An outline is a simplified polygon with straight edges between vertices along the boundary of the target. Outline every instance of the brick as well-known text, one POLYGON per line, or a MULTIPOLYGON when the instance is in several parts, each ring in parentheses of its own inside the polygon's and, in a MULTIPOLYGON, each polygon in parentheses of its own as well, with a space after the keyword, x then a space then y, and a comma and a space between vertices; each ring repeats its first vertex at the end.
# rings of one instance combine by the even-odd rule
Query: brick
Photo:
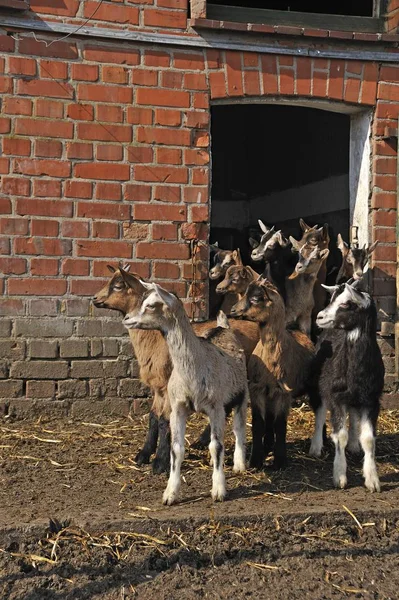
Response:
POLYGON ((132 256, 132 246, 126 242, 118 241, 119 242, 113 241, 104 242, 84 240, 76 240, 77 256, 101 257, 106 256, 110 257, 131 258, 132 256))
POLYGON ((124 192, 124 200, 143 201, 150 201, 151 197, 151 190, 152 190, 151 186, 144 185, 140 184, 126 184, 124 192))
POLYGON ((118 24, 122 24, 139 25, 139 8, 122 5, 113 4, 111 10, 109 4, 98 5, 98 3, 93 1, 87 0, 85 3, 83 16, 90 18, 96 10, 94 18, 93 19, 101 21, 106 21, 118 24))
POLYGON ((379 240, 380 243, 395 243, 396 241, 396 230, 393 228, 375 228, 374 231, 374 237, 379 240))
POLYGON ((126 397, 132 398, 139 397, 147 397, 149 392, 148 388, 138 380, 125 379, 120 382, 120 390, 121 396, 126 397))
POLYGON ((58 98, 71 99, 73 96, 73 87, 68 83, 49 80, 36 79, 28 80, 18 79, 16 90, 18 95, 41 96, 53 98, 58 98))
MULTIPOLYGON (((226 79, 224 73, 218 72, 210 72, 209 77, 210 88, 211 94, 211 98, 215 99, 216 98, 224 98, 227 96, 226 87, 226 79)), ((198 102, 196 106, 194 103, 194 108, 204 108, 204 106, 198 106, 198 102)))
POLYGON ((62 154, 62 142, 48 139, 42 140, 44 139, 36 139, 35 142, 35 156, 40 157, 47 158, 60 158, 62 154))
POLYGON ((92 188, 93 184, 90 182, 86 182, 69 180, 66 182, 65 193, 66 197, 79 198, 92 198, 92 188))
POLYGON ((10 380, 4 381, 0 381, 0 398, 14 398, 22 396, 23 392, 23 382, 20 380, 10 380))
POLYGON ((128 220, 130 217, 130 206, 119 204, 114 204, 95 202, 78 202, 77 216, 80 217, 107 219, 122 220, 128 220))
POLYGON ((3 52, 14 52, 15 48, 15 40, 11 37, 7 35, 1 35, 0 38, 0 51, 3 52))
POLYGON ((138 127, 136 133, 136 138, 139 143, 155 144, 159 144, 177 146, 189 146, 191 142, 190 130, 161 128, 138 127))
POLYGON ((73 206, 72 202, 62 200, 46 200, 36 199, 18 198, 16 204, 16 213, 22 215, 32 215, 54 217, 62 216, 67 217, 71 217, 73 213, 73 206))
POLYGON ((0 158, 0 174, 8 174, 10 170, 10 160, 7 158, 0 158))
POLYGON ((67 117, 73 120, 92 121, 94 120, 94 106, 87 104, 80 103, 78 104, 69 104, 67 108, 67 117))
POLYGON ((49 160, 29 159, 16 159, 15 161, 14 172, 28 175, 41 176, 45 175, 55 177, 66 178, 70 176, 71 168, 70 162, 58 160, 49 160))
POLYGON ((179 279, 180 275, 180 270, 179 265, 168 262, 154 262, 154 274, 155 278, 168 279, 179 279))
POLYGON ((11 218, 0 218, 0 233, 8 235, 27 235, 29 230, 29 222, 27 219, 11 218))
MULTIPOLYGON (((102 67, 102 80, 107 83, 117 83, 126 84, 128 79, 128 74, 127 70, 123 67, 119 66, 111 66, 107 65, 102 67)), ((136 71, 134 69, 133 73, 136 71)))
POLYGON ((156 242, 149 243, 143 242, 139 242, 136 247, 136 254, 137 258, 164 259, 173 259, 177 260, 182 259, 188 259, 190 254, 189 247, 187 244, 156 242))
POLYGON ((15 334, 17 337, 48 338, 71 337, 73 330, 73 321, 69 319, 64 319, 58 316, 59 317, 51 319, 45 318, 41 319, 35 318, 31 318, 15 319, 15 334))
MULTIPOLYGON (((156 152, 157 162, 160 164, 171 164, 178 165, 182 164, 182 150, 178 149, 166 148, 158 148, 156 152)), ((184 163, 187 164, 189 163, 184 163)))
POLYGON ((168 70, 161 73, 161 87, 171 88, 175 90, 182 89, 183 85, 183 73, 178 71, 168 70))
POLYGON ((20 57, 10 57, 9 60, 9 69, 8 67, 9 72, 16 75, 20 75, 35 76, 37 68, 37 62, 33 59, 24 58, 20 57))
POLYGON ((272 55, 262 55, 261 58, 262 73, 263 85, 263 89, 265 94, 273 94, 277 93, 278 89, 277 70, 277 60, 276 56, 272 55))
POLYGON ((169 54, 165 52, 153 50, 144 50, 144 64, 147 66, 158 67, 169 67, 171 59, 169 54))
POLYGON ((378 245, 373 254, 373 260, 375 263, 381 261, 396 262, 396 246, 386 246, 378 245))
POLYGON ((184 165, 204 165, 209 164, 210 160, 210 156, 208 152, 204 150, 185 150, 184 155, 184 165))
POLYGON ((378 74, 378 65, 375 63, 367 63, 364 67, 364 71, 361 90, 361 101, 363 104, 374 105, 376 101, 377 94, 378 74))
POLYGON ((116 49, 112 47, 106 48, 100 41, 100 45, 96 46, 87 46, 83 51, 84 59, 90 61, 96 61, 102 64, 106 63, 138 65, 140 61, 140 54, 138 50, 131 50, 133 49, 126 50, 116 49))
POLYGON ((62 263, 62 267, 61 271, 63 275, 84 276, 88 276, 90 271, 90 266, 88 260, 82 260, 70 258, 66 258, 62 263))
MULTIPOLYGON (((0 337, 10 337, 11 334, 12 324, 11 320, 2 319, 0 322, 0 337)), ((1 368, 0 371, 1 373, 1 368)))
POLYGON ((119 345, 118 340, 112 339, 104 339, 103 342, 103 356, 112 356, 116 357, 119 356, 119 345))
POLYGON ((0 133, 9 133, 11 129, 11 122, 9 118, 0 118, 0 133))
POLYGON ((132 82, 134 85, 149 86, 158 86, 158 71, 149 69, 133 69, 132 72, 132 82))
POLYGON ((57 79, 66 80, 68 77, 68 64, 60 61, 56 61, 40 60, 40 77, 44 79, 48 78, 53 79, 57 79))
POLYGON ((77 126, 77 135, 78 139, 88 140, 109 141, 116 141, 120 143, 125 142, 130 142, 132 139, 132 128, 128 125, 103 125, 95 123, 79 123, 77 126))
POLYGON ((29 358, 56 358, 58 354, 58 342, 55 340, 31 340, 29 343, 29 358))
POLYGON ((114 161, 121 161, 123 158, 123 147, 116 145, 98 145, 96 154, 97 160, 114 161))
POLYGON ((17 275, 21 274, 26 273, 27 269, 26 264, 26 260, 19 258, 4 257, 0 257, 0 272, 4 274, 13 274, 17 275))
POLYGON ((186 207, 179 205, 176 206, 168 205, 135 204, 134 209, 134 218, 137 220, 171 221, 186 221, 186 207))
POLYGON ((116 398, 107 398, 107 401, 100 401, 94 402, 91 400, 76 400, 72 405, 72 417, 82 420, 98 419, 100 417, 107 417, 111 416, 116 417, 128 417, 130 410, 130 405, 129 400, 116 398))
MULTIPOLYGON (((96 105, 97 115, 97 121, 113 122, 120 123, 124 121, 124 116, 122 107, 113 105, 96 105)), ((128 117, 127 121, 132 122, 128 117)), ((128 113, 129 115, 130 106, 128 109, 128 113)))
POLYGON ((51 259, 31 258, 31 274, 35 276, 53 276, 58 275, 58 270, 59 264, 58 260, 51 259))
POLYGON ((31 221, 31 232, 32 236, 58 237, 59 225, 58 221, 43 219, 39 220, 35 219, 31 221))
POLYGON ((177 240, 177 225, 172 223, 154 223, 152 227, 152 239, 157 240, 177 240))
POLYGON ((136 93, 136 100, 138 105, 161 106, 168 106, 173 107, 188 108, 190 104, 190 100, 189 93, 185 91, 172 91, 161 89, 155 89, 139 88, 136 93))
POLYGON ((99 68, 97 65, 79 64, 71 64, 71 75, 72 79, 80 81, 93 82, 98 80, 99 76, 99 68))
POLYGON ((77 98, 79 101, 83 100, 124 104, 124 103, 132 103, 132 89, 128 87, 107 85, 107 86, 96 84, 78 84, 77 98))
POLYGON ((30 0, 30 6, 32 11, 39 13, 51 14, 59 17, 64 16, 75 16, 78 10, 79 4, 79 0, 62 0, 62 2, 54 2, 54 0, 30 0))
POLYGON ((187 22, 187 16, 185 11, 179 11, 155 9, 146 9, 144 12, 144 25, 149 27, 162 28, 185 29, 187 22))
POLYGON ((2 190, 4 194, 23 196, 28 196, 30 193, 30 180, 24 178, 6 177, 2 177, 2 190))
POLYGON ((162 201, 164 202, 179 203, 181 200, 181 191, 180 187, 174 186, 156 186, 154 194, 154 200, 162 201))
POLYGON ((33 195, 39 197, 54 197, 58 198, 61 197, 61 182, 57 180, 49 179, 51 180, 39 179, 33 179, 33 195))
POLYGON ((49 317, 58 315, 58 300, 53 298, 40 298, 36 299, 30 299, 28 313, 31 316, 44 316, 49 317))
POLYGON ((17 254, 42 255, 48 255, 63 256, 68 255, 71 251, 71 241, 69 240, 48 239, 34 238, 16 238, 14 241, 14 249, 17 254))
POLYGON ((397 170, 397 163, 396 158, 387 158, 376 158, 374 162, 374 172, 380 174, 395 174, 397 170))
POLYGON ((83 163, 75 165, 75 176, 79 178, 101 180, 117 180, 126 181, 130 179, 129 165, 109 163, 103 163, 83 164, 83 163))
POLYGON ((127 158, 130 162, 143 164, 144 163, 152 163, 154 155, 153 149, 151 147, 141 146, 136 146, 132 145, 127 148, 127 158))
POLYGON ((8 285, 9 293, 12 295, 23 295, 58 296, 64 295, 67 290, 67 283, 65 280, 55 279, 34 279, 30 278, 28 279, 9 279, 8 285))
POLYGON ((72 142, 73 143, 67 143, 67 157, 70 159, 86 159, 88 160, 93 158, 93 148, 92 144, 72 142))
POLYGON ((209 211, 208 206, 192 206, 191 209, 191 217, 193 222, 207 222, 209 219, 209 211))
POLYGON ((103 362, 100 360, 83 360, 79 361, 71 361, 71 377, 75 379, 80 379, 98 377, 103 377, 104 373, 103 368, 103 362))
POLYGON ((372 208, 382 208, 387 209, 392 208, 396 208, 397 202, 396 194, 385 193, 381 193, 375 192, 372 197, 372 208))
POLYGON ((386 211, 380 210, 378 211, 373 211, 373 226, 380 226, 396 228, 396 211, 386 211))
POLYGON ((192 183, 195 185, 208 185, 209 181, 209 170, 204 168, 192 168, 192 183))
POLYGON ((208 199, 208 188, 190 187, 186 186, 184 189, 184 202, 191 203, 203 203, 201 204, 207 203, 208 199))
POLYGON ((6 77, 0 76, 0 91, 1 93, 10 94, 12 93, 13 86, 12 81, 13 81, 11 77, 6 77))
POLYGON ((12 210, 11 209, 11 203, 9 199, 7 198, 0 198, 0 213, 5 214, 11 214, 12 210))
POLYGON ((134 124, 151 125, 153 121, 153 110, 149 108, 127 107, 127 122, 134 124))
POLYGON ((188 179, 188 169, 184 167, 162 166, 150 166, 152 167, 137 165, 135 168, 135 180, 142 181, 168 183, 187 183, 188 179))
POLYGON ((200 54, 189 53, 181 52, 175 52, 174 57, 174 64, 175 68, 186 70, 197 70, 204 71, 205 67, 204 57, 202 53, 200 54))
POLYGON ((92 234, 94 238, 110 238, 117 239, 119 236, 119 230, 118 223, 110 222, 98 222, 93 224, 93 234, 92 234))
POLYGON ((3 113, 5 114, 28 115, 32 115, 32 110, 33 104, 31 100, 25 98, 9 97, 5 97, 3 101, 3 113))
POLYGON ((79 298, 75 299, 67 299, 62 301, 64 306, 65 311, 67 316, 88 316, 89 312, 89 308, 91 307, 91 300, 87 298, 79 298))
POLYGON ((123 236, 125 239, 138 240, 144 240, 148 238, 149 231, 149 227, 147 224, 135 223, 123 223, 123 236))
MULTIPOLYGON (((0 340, 0 358, 7 358, 12 360, 16 360, 25 358, 25 350, 26 344, 24 340, 6 339, 8 340, 0 340)), ((13 300, 14 304, 17 302, 13 300)))
POLYGON ((290 68, 280 68, 279 79, 279 90, 281 94, 290 95, 294 95, 295 75, 294 70, 290 68))
POLYGON ((182 113, 176 110, 160 109, 155 109, 155 123, 157 124, 176 127, 181 125, 182 117, 182 113))
POLYGON ((26 398, 53 398, 55 395, 55 381, 41 381, 26 381, 26 398))
POLYGON ((120 201, 122 197, 121 185, 118 183, 108 183, 100 182, 96 184, 96 198, 104 200, 109 200, 120 201))
MULTIPOLYGON (((23 138, 18 138, 15 137, 11 138, 3 138, 3 153, 7 155, 22 156, 29 156, 31 152, 31 141, 23 138)), ((20 132, 16 131, 17 135, 20 132)))
POLYGON ((36 116, 40 117, 44 117, 56 119, 61 119, 64 115, 64 104, 60 102, 53 100, 49 100, 41 98, 38 98, 35 103, 36 109, 36 116))
POLYGON ((88 345, 88 341, 79 339, 71 339, 67 340, 62 340, 60 343, 60 358, 84 358, 89 356, 88 345))
POLYGON ((59 382, 58 387, 58 399, 67 399, 86 398, 88 393, 87 385, 87 381, 65 380, 59 382))
POLYGON ((62 237, 70 237, 74 238, 81 237, 89 237, 89 223, 86 221, 78 221, 75 219, 72 221, 63 221, 61 225, 61 229, 62 237))
POLYGON ((42 379, 49 379, 53 380, 60 379, 66 379, 68 376, 68 363, 65 361, 52 361, 38 360, 36 361, 16 361, 11 365, 10 372, 11 377, 19 378, 42 379))
POLYGON ((327 96, 328 77, 328 73, 324 72, 313 72, 313 96, 321 97, 323 98, 327 96))

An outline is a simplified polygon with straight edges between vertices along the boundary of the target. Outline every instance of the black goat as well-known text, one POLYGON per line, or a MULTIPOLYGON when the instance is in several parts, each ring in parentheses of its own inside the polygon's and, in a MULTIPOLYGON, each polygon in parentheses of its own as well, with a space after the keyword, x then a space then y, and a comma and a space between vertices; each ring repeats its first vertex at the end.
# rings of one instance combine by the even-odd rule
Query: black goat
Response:
POLYGON ((380 485, 375 462, 375 431, 380 408, 379 400, 384 386, 384 367, 379 347, 376 338, 376 328, 377 318, 375 305, 369 294, 357 290, 357 281, 327 288, 332 294, 331 303, 317 315, 317 325, 324 330, 317 345, 312 371, 312 380, 309 391, 311 404, 316 413, 316 426, 310 450, 311 455, 320 456, 323 443, 323 431, 327 410, 331 413, 332 438, 335 445, 333 480, 336 487, 344 488, 347 482, 345 448, 351 451, 359 451, 359 441, 364 453, 363 473, 366 488, 372 491, 380 491, 380 485), (349 442, 346 421, 348 412, 350 417, 349 442))

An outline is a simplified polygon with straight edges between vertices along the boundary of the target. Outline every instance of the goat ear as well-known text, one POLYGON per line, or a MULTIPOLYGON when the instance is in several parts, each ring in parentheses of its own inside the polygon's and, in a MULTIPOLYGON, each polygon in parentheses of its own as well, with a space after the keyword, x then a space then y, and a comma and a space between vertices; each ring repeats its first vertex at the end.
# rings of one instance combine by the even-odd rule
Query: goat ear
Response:
POLYGON ((115 267, 114 267, 111 265, 107 265, 108 270, 112 273, 115 273, 116 271, 115 267))
POLYGON ((349 248, 348 244, 344 241, 340 233, 339 233, 337 237, 337 246, 339 250, 340 250, 342 254, 346 254, 349 249, 349 248))
POLYGON ((125 269, 121 268, 120 271, 122 278, 127 286, 133 290, 138 294, 141 295, 144 293, 145 289, 143 282, 133 275, 127 272, 125 269))
POLYGON ((277 237, 280 245, 282 247, 287 247, 289 243, 289 240, 283 235, 281 230, 279 230, 276 234, 277 237))
POLYGON ((149 291, 156 289, 154 288, 155 284, 151 282, 146 282, 140 279, 139 280, 139 281, 144 288, 145 289, 149 291))
POLYGON ((320 257, 322 260, 322 261, 326 260, 329 254, 329 249, 322 249, 324 250, 320 251, 320 257))
POLYGON ((169 308, 173 308, 175 306, 176 302, 176 296, 166 290, 157 284, 154 283, 154 288, 157 293, 161 299, 169 308))
POLYGON ((379 242, 379 240, 377 240, 372 244, 371 245, 367 250, 367 254, 370 256, 372 254, 379 242))
POLYGON ((233 251, 232 255, 236 265, 240 266, 243 265, 241 256, 240 251, 241 250, 237 249, 233 251))
POLYGON ((303 231, 306 232, 313 228, 306 224, 302 218, 300 218, 299 221, 300 226, 303 231))
POLYGON ((249 245, 254 249, 259 246, 259 242, 253 238, 251 236, 249 239, 249 245))
POLYGON ((229 322, 225 313, 221 310, 217 313, 217 326, 220 327, 227 329, 231 328, 230 327, 229 322))
POLYGON ((322 236, 324 240, 330 239, 329 238, 329 232, 328 234, 329 227, 328 223, 324 223, 323 227, 321 228, 323 236, 322 234, 322 236))
POLYGON ((267 233, 269 232, 269 228, 259 219, 258 218, 258 223, 260 227, 263 232, 263 233, 267 233))
POLYGON ((216 252, 220 249, 219 248, 218 242, 213 243, 215 244, 210 244, 209 247, 210 251, 212 252, 216 252))
POLYGON ((299 243, 296 239, 291 236, 290 235, 289 239, 291 243, 294 250, 299 252, 301 247, 299 243))
POLYGON ((338 285, 330 286, 323 284, 320 285, 329 293, 332 294, 337 290, 338 290, 340 286, 338 285))

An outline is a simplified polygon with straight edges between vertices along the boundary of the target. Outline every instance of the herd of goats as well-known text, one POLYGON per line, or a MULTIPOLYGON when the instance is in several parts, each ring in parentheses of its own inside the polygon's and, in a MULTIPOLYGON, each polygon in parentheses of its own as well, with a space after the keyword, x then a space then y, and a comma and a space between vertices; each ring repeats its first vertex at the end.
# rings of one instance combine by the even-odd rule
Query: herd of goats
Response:
POLYGON ((337 244, 343 257, 335 285, 325 286, 330 239, 327 225, 310 227, 301 219, 302 237, 299 241, 259 222, 262 233, 260 241, 250 240, 252 261, 265 263, 261 276, 249 266, 243 265, 239 250, 223 250, 214 245, 210 280, 221 280, 215 289, 224 299, 216 320, 191 324, 181 301, 176 296, 155 283, 149 283, 129 272, 129 265, 109 266, 113 276, 93 299, 95 306, 119 311, 124 315, 123 322, 128 330, 140 368, 140 379, 152 390, 153 402, 146 441, 136 458, 138 464, 148 463, 154 451, 153 469, 155 473, 170 472, 168 483, 163 495, 163 504, 175 504, 179 495, 187 416, 193 411, 205 413, 210 421, 197 443, 204 446, 208 444, 213 468, 212 499, 222 501, 226 494, 224 467, 224 433, 226 416, 233 412, 234 447, 233 472, 244 472, 246 467, 246 415, 248 401, 252 410, 252 444, 250 467, 261 469, 269 452, 274 454, 274 468, 283 468, 287 462, 286 441, 287 421, 293 398, 306 394, 315 415, 315 427, 309 454, 319 458, 326 440, 326 414, 330 410, 331 436, 335 446, 333 480, 335 487, 344 488, 347 482, 345 451, 364 452, 363 473, 366 489, 379 492, 380 485, 375 462, 375 435, 384 381, 384 366, 376 337, 377 321, 376 307, 370 295, 361 289, 364 270, 377 242, 369 247, 348 246, 338 234, 337 244), (327 292, 331 297, 327 306, 327 292))

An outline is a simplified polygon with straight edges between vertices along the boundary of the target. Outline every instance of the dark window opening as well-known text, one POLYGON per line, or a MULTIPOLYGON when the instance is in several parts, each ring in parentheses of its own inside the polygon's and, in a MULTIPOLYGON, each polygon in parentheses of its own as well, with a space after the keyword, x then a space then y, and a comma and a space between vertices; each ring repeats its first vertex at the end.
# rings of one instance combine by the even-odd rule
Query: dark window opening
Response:
POLYGON ((253 8, 292 12, 299 12, 323 14, 328 14, 373 17, 373 0, 338 0, 334 2, 322 2, 319 0, 271 0, 267 1, 263 0, 212 0, 211 4, 226 6, 237 6, 245 8, 253 8))
POLYGON ((211 226, 211 243, 217 241, 222 249, 240 248, 245 262, 251 265, 248 237, 260 234, 257 220, 261 219, 268 225, 274 225, 287 236, 292 235, 298 240, 301 236, 299 221, 300 216, 311 225, 329 223, 331 241, 328 268, 340 265, 341 256, 336 247, 337 234, 341 233, 346 242, 349 237, 349 168, 350 116, 309 108, 286 106, 285 105, 215 105, 211 112, 212 154, 211 226))

